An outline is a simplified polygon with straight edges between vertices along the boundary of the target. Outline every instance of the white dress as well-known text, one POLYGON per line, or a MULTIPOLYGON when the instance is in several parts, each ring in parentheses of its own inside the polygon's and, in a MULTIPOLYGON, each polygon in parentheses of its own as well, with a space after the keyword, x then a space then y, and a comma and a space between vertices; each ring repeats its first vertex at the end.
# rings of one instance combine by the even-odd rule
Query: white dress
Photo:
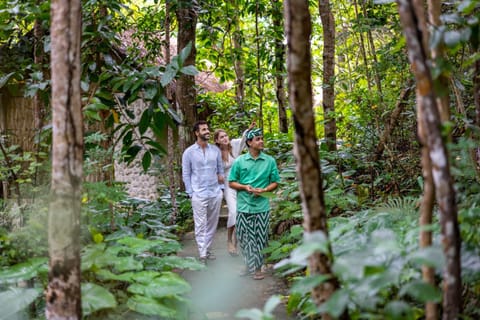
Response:
POLYGON ((242 134, 242 138, 233 139, 230 141, 232 148, 232 152, 233 156, 229 154, 228 162, 224 162, 225 182, 224 193, 224 197, 227 205, 228 211, 227 228, 234 226, 236 222, 237 211, 236 190, 229 187, 228 177, 229 177, 230 170, 235 159, 239 156, 246 145, 245 141, 246 139, 246 131, 242 134))

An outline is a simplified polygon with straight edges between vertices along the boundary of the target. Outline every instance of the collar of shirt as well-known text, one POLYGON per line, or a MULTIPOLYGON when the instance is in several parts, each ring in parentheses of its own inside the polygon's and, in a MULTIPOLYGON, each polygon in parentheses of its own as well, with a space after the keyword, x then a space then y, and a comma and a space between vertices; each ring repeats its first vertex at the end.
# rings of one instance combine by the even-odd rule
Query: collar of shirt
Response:
POLYGON ((250 153, 249 151, 246 155, 246 160, 254 160, 252 161, 261 160, 265 160, 265 158, 266 158, 264 153, 262 152, 260 152, 257 158, 253 158, 251 154, 250 153))

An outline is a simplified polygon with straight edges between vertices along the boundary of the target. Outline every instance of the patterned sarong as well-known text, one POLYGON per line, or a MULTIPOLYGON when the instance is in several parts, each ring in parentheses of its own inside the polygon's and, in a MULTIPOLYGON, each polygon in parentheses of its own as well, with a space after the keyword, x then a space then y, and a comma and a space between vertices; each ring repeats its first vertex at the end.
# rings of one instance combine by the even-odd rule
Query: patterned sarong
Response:
POLYGON ((268 211, 260 213, 251 213, 237 212, 236 235, 240 245, 240 248, 249 272, 253 272, 260 269, 263 265, 264 257, 261 251, 267 246, 269 230, 269 219, 270 215, 268 211))

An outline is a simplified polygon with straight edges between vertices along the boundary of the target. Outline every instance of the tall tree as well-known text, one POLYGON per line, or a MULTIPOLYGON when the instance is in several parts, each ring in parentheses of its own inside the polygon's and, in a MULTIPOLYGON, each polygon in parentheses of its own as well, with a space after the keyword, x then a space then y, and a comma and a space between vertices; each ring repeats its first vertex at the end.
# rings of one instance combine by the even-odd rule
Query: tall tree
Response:
POLYGON ((278 106, 279 131, 283 133, 288 133, 288 120, 286 111, 287 105, 285 87, 285 45, 283 44, 284 34, 284 30, 282 10, 282 1, 274 0, 272 3, 272 21, 274 29, 275 39, 275 44, 274 48, 275 54, 274 70, 276 82, 276 95, 278 106))
MULTIPOLYGON (((287 54, 287 65, 289 85, 289 97, 295 128, 295 135, 294 152, 296 160, 297 172, 300 183, 300 191, 304 216, 304 228, 307 233, 322 232, 328 238, 328 230, 325 203, 322 185, 322 178, 314 118, 311 77, 311 52, 310 48, 311 20, 307 0, 288 0, 284 2, 288 53, 287 54)), ((325 253, 315 252, 309 259, 309 267, 311 275, 332 275, 330 255, 325 253)), ((330 279, 312 289, 312 298, 316 305, 320 305, 328 299, 340 285, 333 275, 330 279)), ((323 314, 323 319, 330 319, 331 315, 323 314)))
MULTIPOLYGON (((180 148, 182 151, 185 147, 194 143, 194 137, 191 129, 196 121, 198 116, 197 112, 196 99, 197 94, 195 84, 195 77, 190 75, 181 74, 176 83, 176 100, 178 104, 179 110, 183 117, 183 123, 180 127, 180 148)), ((195 40, 196 42, 197 6, 197 0, 179 0, 177 3, 176 13, 178 25, 177 53, 183 50, 187 45, 191 44, 191 49, 189 54, 185 60, 184 66, 195 65, 196 53, 195 40)))
POLYGON ((443 277, 443 319, 457 319, 461 311, 462 283, 460 263, 460 238, 455 197, 447 152, 440 130, 440 117, 431 75, 427 60, 427 55, 424 49, 422 27, 418 25, 419 17, 411 0, 397 0, 400 19, 406 39, 408 50, 408 55, 417 84, 419 119, 418 121, 423 121, 422 126, 425 130, 426 143, 431 164, 437 202, 439 206, 443 248, 446 260, 446 265, 443 277))
POLYGON ((324 116, 324 133, 328 150, 332 151, 336 151, 336 122, 334 102, 335 96, 334 90, 335 64, 335 23, 329 0, 319 0, 319 11, 323 27, 324 44, 323 51, 323 72, 322 101, 324 116))
POLYGON ((233 28, 233 34, 231 42, 233 43, 233 53, 235 76, 235 98, 239 111, 244 112, 245 86, 245 80, 243 63, 242 32, 240 26, 240 22, 238 13, 239 11, 239 5, 237 0, 230 0, 230 4, 232 5, 234 12, 231 17, 233 28))
POLYGON ((263 109, 264 91, 263 74, 261 70, 261 56, 262 58, 261 49, 262 46, 261 41, 262 37, 260 36, 259 23, 259 19, 261 15, 259 4, 259 0, 255 0, 255 35, 256 57, 256 65, 257 87, 257 91, 259 100, 259 104, 257 114, 257 122, 260 127, 263 127, 263 109))
POLYGON ((81 0, 51 0, 51 57, 53 129, 51 199, 49 212, 48 231, 49 253, 49 281, 46 293, 46 319, 81 319, 80 260, 80 230, 81 192, 83 173, 83 126, 80 83, 81 72, 80 57, 81 31, 81 0))

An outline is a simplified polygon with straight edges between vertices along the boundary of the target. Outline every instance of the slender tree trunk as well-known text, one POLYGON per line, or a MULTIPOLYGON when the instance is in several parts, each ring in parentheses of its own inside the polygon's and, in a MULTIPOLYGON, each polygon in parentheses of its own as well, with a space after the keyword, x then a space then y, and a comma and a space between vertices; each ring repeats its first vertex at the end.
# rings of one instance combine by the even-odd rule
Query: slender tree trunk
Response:
MULTIPOLYGON (((36 19, 34 23, 34 63, 38 66, 42 73, 45 79, 45 73, 43 67, 44 56, 43 51, 43 39, 44 31, 42 27, 40 19, 36 19)), ((35 139, 39 142, 40 138, 43 125, 43 121, 45 110, 45 105, 41 97, 40 91, 37 91, 33 99, 34 113, 35 139)), ((41 143, 37 143, 36 146, 35 157, 37 162, 41 162, 40 152, 41 150, 41 143)), ((36 167, 33 182, 35 185, 38 184, 42 177, 39 177, 38 172, 38 167, 36 167)), ((41 0, 37 1, 37 5, 41 5, 41 0)))
MULTIPOLYGON (((294 150, 297 166, 297 171, 300 183, 300 190, 304 215, 304 228, 307 233, 322 232, 328 237, 328 231, 321 172, 314 119, 311 78, 311 57, 310 46, 311 22, 307 0, 288 0, 284 2, 285 8, 286 31, 288 49, 287 62, 289 86, 289 96, 295 127, 295 139, 294 150)), ((309 259, 309 267, 311 275, 325 274, 331 275, 331 279, 312 289, 312 298, 315 304, 319 306, 327 300, 339 286, 337 279, 332 276, 331 262, 327 254, 315 253, 309 259)), ((331 320, 331 315, 323 314, 322 318, 331 320)))
POLYGON ((48 236, 49 242, 49 281, 46 293, 46 319, 81 319, 80 262, 80 230, 81 192, 83 173, 83 126, 80 83, 81 70, 80 59, 81 27, 81 0, 51 0, 51 51, 53 131, 52 154, 52 173, 48 236))
MULTIPOLYGON (((422 172, 424 180, 424 187, 422 200, 420 208, 420 217, 419 222, 420 228, 420 247, 425 248, 431 246, 432 242, 432 232, 426 227, 432 223, 433 211, 435 196, 435 191, 432 173, 432 164, 429 155, 429 151, 427 143, 427 133, 424 127, 425 119, 424 108, 420 107, 418 110, 418 128, 419 138, 421 145, 421 154, 422 172)), ((425 8, 425 0, 413 0, 412 4, 418 20, 417 24, 423 36, 421 43, 427 59, 432 59, 433 53, 430 49, 429 44, 430 33, 428 29, 425 8)), ((434 320, 438 319, 438 308, 436 303, 428 301, 425 305, 425 320, 434 320)), ((422 265, 422 276, 424 281, 436 287, 435 276, 435 269, 426 265, 422 265)), ((441 106, 442 100, 437 97, 437 107, 441 106)), ((422 103, 422 99, 419 99, 418 103, 422 103)), ((420 92, 416 96, 421 97, 420 92)))
MULTIPOLYGON (((369 65, 365 46, 365 42, 363 32, 359 31, 358 33, 359 35, 360 41, 359 45, 360 51, 364 64, 366 78, 368 89, 369 92, 373 91, 372 90, 371 78, 369 65)), ((358 11, 358 5, 357 0, 354 0, 353 2, 355 14, 357 21, 357 23, 361 23, 358 11)))
MULTIPOLYGON (((180 139, 184 142, 182 150, 187 146, 194 143, 194 138, 192 130, 194 124, 198 119, 196 103, 196 93, 195 80, 194 76, 186 75, 182 74, 177 81, 176 86, 176 99, 182 116, 184 121, 179 130, 180 139)), ((193 0, 178 0, 176 13, 178 24, 178 43, 177 47, 179 52, 183 49, 191 42, 192 45, 190 53, 186 59, 184 65, 195 65, 196 53, 195 41, 196 37, 197 9, 197 1, 193 0)))
POLYGON ((278 111, 279 131, 283 133, 288 133, 288 120, 286 111, 287 105, 285 87, 285 45, 283 44, 284 34, 283 16, 282 13, 282 1, 277 0, 273 0, 272 5, 272 23, 274 28, 275 40, 275 57, 274 68, 276 83, 276 95, 278 106, 278 111))
POLYGON ((256 47, 256 51, 257 81, 257 88, 259 99, 259 107, 257 117, 257 122, 259 127, 263 127, 263 85, 261 68, 260 39, 261 39, 259 29, 259 5, 258 0, 256 0, 255 21, 255 29, 256 35, 255 39, 256 47))
POLYGON ((426 142, 432 167, 432 173, 437 201, 439 206, 443 248, 446 260, 446 266, 443 279, 443 319, 457 319, 461 313, 462 301, 462 283, 460 261, 460 239, 454 188, 450 171, 448 154, 440 132, 440 117, 436 103, 436 98, 433 88, 433 84, 422 43, 423 35, 420 28, 417 24, 418 18, 411 0, 397 0, 401 22, 407 42, 409 59, 417 82, 418 102, 418 109, 422 109, 423 114, 418 119, 423 121, 422 126, 425 130, 426 142))
MULTIPOLYGON (((178 213, 178 208, 176 200, 176 191, 178 187, 176 182, 178 181, 175 172, 175 160, 180 158, 176 156, 174 129, 169 126, 168 125, 167 132, 167 172, 169 183, 169 191, 172 209, 170 217, 170 224, 176 224, 178 213)), ((170 2, 166 0, 165 9, 165 60, 166 64, 170 63, 171 57, 171 52, 170 54, 171 46, 170 31, 171 23, 170 2)), ((172 86, 170 83, 166 89, 166 95, 171 104, 171 107, 175 108, 175 101, 172 86)))
MULTIPOLYGON (((427 135, 426 130, 423 126, 425 122, 424 108, 418 108, 418 132, 421 145, 421 157, 423 180, 423 194, 420 209, 420 217, 419 221, 420 229, 420 247, 425 248, 432 245, 432 233, 428 227, 432 222, 432 215, 435 198, 435 190, 432 172, 432 166, 429 154, 429 149, 427 145, 427 135)), ((425 305, 425 320, 438 320, 438 311, 437 304, 433 302, 427 302, 425 305)), ((431 267, 424 265, 422 268, 422 272, 423 280, 433 286, 436 286, 435 279, 435 270, 431 267)))
MULTIPOLYGON (((438 84, 436 88, 437 100, 437 105, 439 109, 440 117, 441 121, 445 122, 450 120, 450 112, 449 107, 450 101, 448 91, 449 93, 449 77, 446 72, 442 72, 439 76, 438 80, 438 84)), ((441 1, 433 0, 428 0, 428 21, 431 26, 435 28, 441 27, 443 23, 442 23, 440 18, 441 14, 441 1)), ((440 41, 438 46, 432 48, 431 53, 432 62, 434 67, 441 68, 443 64, 444 57, 444 53, 445 49, 442 41, 440 41)))
POLYGON ((239 112, 244 112, 245 83, 245 79, 243 65, 243 60, 242 47, 243 39, 242 32, 240 28, 239 17, 239 8, 237 0, 230 0, 230 3, 233 7, 234 12, 231 16, 234 31, 232 37, 234 64, 235 76, 236 74, 235 83, 235 98, 239 112))
MULTIPOLYGON (((478 129, 479 126, 480 128, 480 60, 475 61, 474 77, 473 75, 474 90, 474 94, 475 114, 475 123, 478 129)), ((475 151, 475 161, 477 165, 477 167, 480 167, 480 147, 477 147, 475 151)), ((479 171, 477 168, 477 178, 479 175, 479 171)), ((478 135, 477 138, 478 140, 478 135)))
POLYGON ((335 97, 334 89, 335 69, 335 23, 329 0, 319 0, 319 11, 323 27, 324 44, 323 53, 323 84, 322 88, 323 94, 322 96, 323 102, 322 101, 324 116, 324 131, 327 147, 329 151, 336 151, 336 121, 334 101, 335 97))
MULTIPOLYGON (((378 70, 378 61, 376 55, 376 51, 372 33, 370 27, 367 31, 367 35, 368 45, 369 46, 371 59, 373 60, 373 66, 374 78, 377 89, 379 100, 379 101, 383 102, 383 94, 382 90, 381 77, 378 70)), ((368 14, 366 6, 366 1, 364 0, 361 4, 362 11, 364 16, 364 18, 368 18, 368 14)))
POLYGON ((412 91, 413 81, 410 80, 400 94, 395 107, 391 114, 388 122, 378 144, 376 148, 375 154, 374 161, 378 161, 381 157, 384 151, 387 142, 396 125, 397 125, 398 119, 403 111, 407 101, 412 91))

